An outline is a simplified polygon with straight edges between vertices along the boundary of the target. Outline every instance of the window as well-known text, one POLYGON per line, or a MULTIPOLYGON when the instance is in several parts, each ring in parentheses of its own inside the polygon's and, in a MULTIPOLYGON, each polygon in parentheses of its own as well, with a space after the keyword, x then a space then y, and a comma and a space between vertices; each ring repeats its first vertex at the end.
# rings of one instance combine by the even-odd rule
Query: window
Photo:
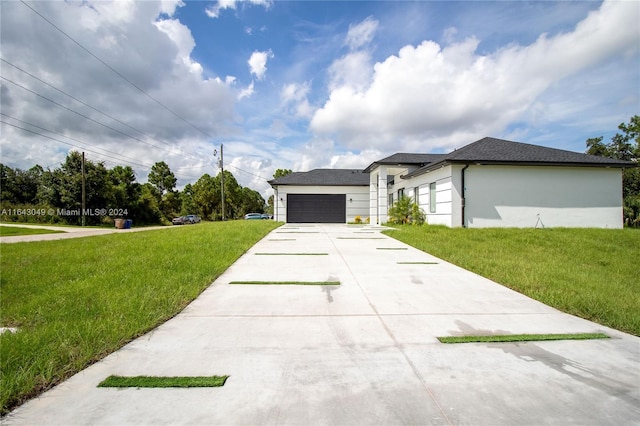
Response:
POLYGON ((429 198, 430 196, 429 203, 429 209, 430 213, 435 213, 436 211, 436 183, 434 182, 429 184, 429 198))
POLYGON ((388 196, 388 204, 389 202, 388 206, 390 207, 393 206, 394 199, 393 194, 394 193, 390 193, 388 196))
POLYGON ((398 189, 398 200, 400 200, 404 195, 404 188, 400 188, 402 189, 398 189))
POLYGON ((415 187, 414 190, 414 203, 418 205, 419 205, 419 187, 415 187))

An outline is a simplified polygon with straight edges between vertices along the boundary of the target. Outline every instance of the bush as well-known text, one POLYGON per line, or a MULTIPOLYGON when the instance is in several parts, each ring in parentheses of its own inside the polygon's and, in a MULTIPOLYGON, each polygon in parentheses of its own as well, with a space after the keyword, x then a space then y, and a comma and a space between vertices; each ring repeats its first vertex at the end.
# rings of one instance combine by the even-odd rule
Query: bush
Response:
POLYGON ((389 210, 389 223, 396 224, 410 224, 421 225, 425 223, 426 219, 426 215, 422 209, 417 204, 412 202, 411 198, 403 195, 389 210))

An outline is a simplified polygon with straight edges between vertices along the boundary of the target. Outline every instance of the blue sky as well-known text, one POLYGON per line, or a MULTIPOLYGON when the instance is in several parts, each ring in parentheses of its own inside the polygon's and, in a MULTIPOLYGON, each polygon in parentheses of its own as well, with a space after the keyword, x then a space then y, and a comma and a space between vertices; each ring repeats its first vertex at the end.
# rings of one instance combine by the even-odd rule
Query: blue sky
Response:
POLYGON ((582 152, 588 137, 611 137, 618 126, 640 111, 640 57, 640 3, 631 1, 599 2, 437 2, 226 1, 52 2, 2 2, 2 133, 0 143, 2 162, 12 167, 57 166, 71 149, 85 150, 91 160, 134 166, 139 181, 144 182, 153 162, 166 161, 179 179, 180 186, 219 171, 212 152, 224 144, 226 165, 240 183, 269 196, 268 180, 278 167, 301 171, 317 168, 363 168, 375 160, 396 152, 446 152, 486 136, 491 136, 582 152))

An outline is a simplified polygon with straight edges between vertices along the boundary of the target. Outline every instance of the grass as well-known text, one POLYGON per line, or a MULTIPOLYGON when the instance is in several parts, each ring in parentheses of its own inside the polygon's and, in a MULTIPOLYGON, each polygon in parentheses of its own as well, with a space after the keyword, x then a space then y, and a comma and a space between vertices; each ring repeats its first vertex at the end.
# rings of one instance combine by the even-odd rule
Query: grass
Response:
POLYGON ((456 336, 438 337, 437 339, 442 343, 452 344, 459 343, 483 343, 506 342, 519 342, 542 341, 569 340, 578 340, 603 339, 610 338, 606 334, 600 333, 575 333, 573 334, 530 334, 508 335, 496 335, 474 336, 456 336))
POLYGON ((640 335, 640 284, 638 262, 640 258, 640 230, 628 229, 617 230, 597 229, 481 229, 448 228, 439 226, 399 226, 394 230, 384 232, 397 239, 440 258, 472 271, 562 311, 629 333, 640 335))
POLYGON ((342 284, 338 281, 232 281, 228 284, 235 285, 339 285, 342 284))
POLYGON ((205 289, 239 257, 278 224, 272 221, 229 221, 141 232, 52 241, 2 244, 0 287, 0 326, 20 328, 17 333, 1 333, 0 338, 0 390, 1 414, 6 414, 11 408, 48 389, 174 316, 205 289))
POLYGON ((180 388, 203 387, 220 387, 224 385, 229 376, 205 376, 183 377, 170 377, 142 376, 126 377, 111 375, 98 385, 98 387, 106 387, 127 388, 131 387, 140 388, 180 388))
POLYGON ((29 228, 9 226, 4 226, 0 225, 0 237, 19 236, 27 235, 44 234, 59 233, 63 233, 64 231, 51 230, 45 229, 29 228))

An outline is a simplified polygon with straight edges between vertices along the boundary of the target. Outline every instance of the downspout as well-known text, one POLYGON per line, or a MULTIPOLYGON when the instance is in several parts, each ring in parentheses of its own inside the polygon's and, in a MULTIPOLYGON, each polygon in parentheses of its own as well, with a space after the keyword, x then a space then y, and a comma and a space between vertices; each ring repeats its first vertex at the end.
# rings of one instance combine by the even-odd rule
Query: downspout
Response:
POLYGON ((469 164, 467 164, 462 168, 461 173, 461 183, 462 187, 461 200, 461 217, 462 222, 461 224, 463 228, 466 227, 465 224, 466 223, 465 218, 465 171, 469 166, 469 164))

